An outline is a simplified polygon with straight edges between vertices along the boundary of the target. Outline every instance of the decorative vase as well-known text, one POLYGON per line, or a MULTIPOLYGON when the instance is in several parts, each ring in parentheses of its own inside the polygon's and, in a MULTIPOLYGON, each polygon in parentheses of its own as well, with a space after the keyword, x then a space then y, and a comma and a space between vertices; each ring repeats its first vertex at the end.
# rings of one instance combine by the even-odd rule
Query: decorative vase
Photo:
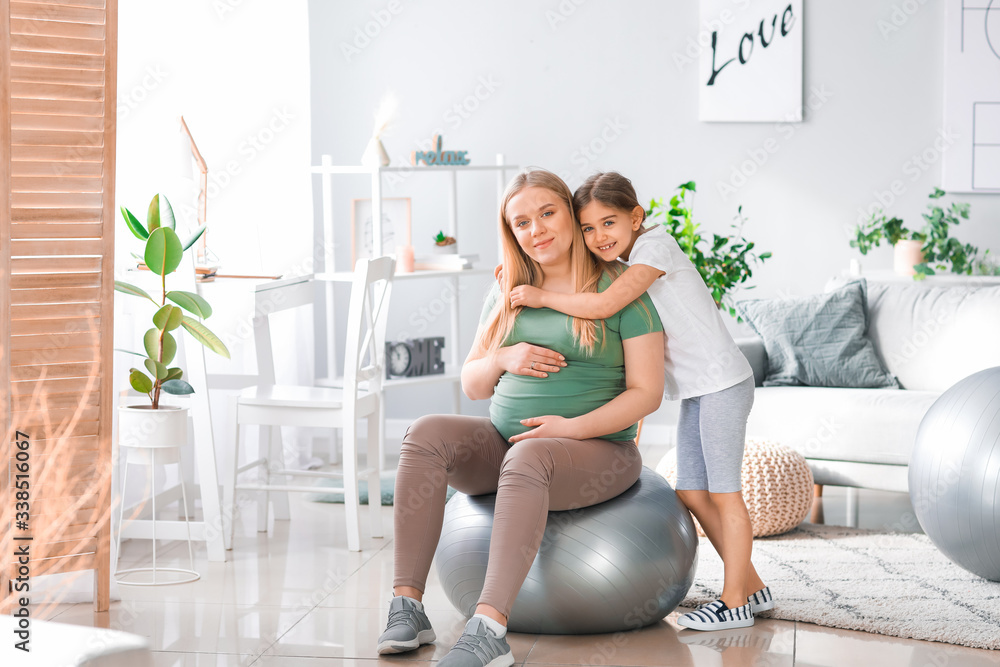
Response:
POLYGON ((362 165, 368 167, 385 167, 390 165, 390 159, 381 141, 379 136, 375 135, 370 140, 362 156, 361 161, 362 165))
POLYGON ((899 275, 904 276, 912 276, 916 274, 914 266, 924 262, 924 256, 921 250, 923 242, 918 240, 900 240, 894 246, 894 272, 899 275))
POLYGON ((396 269, 397 273, 413 273, 415 261, 414 247, 411 245, 402 245, 397 250, 397 262, 396 269))

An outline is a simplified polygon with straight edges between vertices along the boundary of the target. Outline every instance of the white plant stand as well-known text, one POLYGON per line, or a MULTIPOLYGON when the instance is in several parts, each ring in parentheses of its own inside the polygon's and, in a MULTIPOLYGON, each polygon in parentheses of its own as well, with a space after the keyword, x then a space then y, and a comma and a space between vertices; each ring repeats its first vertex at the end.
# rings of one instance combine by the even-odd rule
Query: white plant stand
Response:
MULTIPOLYGON (((178 412, 167 415, 170 419, 164 420, 158 411, 148 410, 144 416, 131 406, 119 408, 119 447, 127 452, 125 459, 121 494, 124 498, 130 464, 146 466, 150 490, 149 499, 152 505, 151 514, 152 566, 118 570, 117 564, 120 559, 122 530, 125 511, 120 513, 117 534, 116 562, 114 576, 117 582, 122 585, 151 586, 169 584, 190 583, 199 579, 200 575, 194 568, 194 563, 190 523, 185 521, 187 528, 187 542, 190 568, 157 567, 156 545, 157 500, 154 465, 180 464, 182 448, 187 445, 187 408, 173 408, 178 412), (129 439, 130 434, 121 435, 129 428, 139 432, 142 418, 157 419, 161 422, 148 432, 148 437, 129 439), (134 575, 151 574, 151 580, 136 579, 134 575), (161 573, 173 575, 164 580, 161 573)), ((182 470, 178 476, 181 495, 181 507, 185 518, 190 517, 182 470)))
MULTIPOLYGON (((208 562, 225 562, 226 555, 214 437, 208 389, 212 384, 206 371, 204 346, 197 344, 188 344, 187 335, 177 336, 179 350, 183 348, 185 361, 185 379, 197 389, 189 398, 194 437, 192 443, 199 477, 198 494, 202 504, 203 521, 158 521, 161 539, 185 540, 190 535, 192 540, 205 542, 208 562)), ((147 517, 149 513, 142 510, 140 517, 124 526, 119 538, 150 538, 153 532, 152 522, 147 517)), ((176 287, 191 292, 199 290, 195 281, 193 253, 184 253, 184 268, 177 273, 176 287)), ((181 488, 178 484, 158 492, 156 502, 166 504, 180 499, 181 488)), ((135 506, 121 508, 121 512, 135 512, 135 506)), ((137 284, 142 281, 131 277, 129 281, 137 284)), ((126 314, 133 315, 133 311, 125 310, 126 314)))

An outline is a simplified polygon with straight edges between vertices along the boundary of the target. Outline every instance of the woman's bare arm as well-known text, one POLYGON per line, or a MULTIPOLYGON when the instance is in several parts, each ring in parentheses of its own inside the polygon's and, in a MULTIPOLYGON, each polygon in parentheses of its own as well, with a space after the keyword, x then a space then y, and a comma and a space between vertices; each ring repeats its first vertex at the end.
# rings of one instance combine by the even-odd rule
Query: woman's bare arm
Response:
POLYGON ((473 400, 487 399, 491 397, 500 378, 505 372, 542 378, 547 377, 549 373, 557 372, 566 365, 565 358, 558 352, 524 342, 502 348, 491 354, 487 354, 482 344, 482 326, 476 333, 476 340, 462 368, 461 377, 463 390, 467 397, 473 400))

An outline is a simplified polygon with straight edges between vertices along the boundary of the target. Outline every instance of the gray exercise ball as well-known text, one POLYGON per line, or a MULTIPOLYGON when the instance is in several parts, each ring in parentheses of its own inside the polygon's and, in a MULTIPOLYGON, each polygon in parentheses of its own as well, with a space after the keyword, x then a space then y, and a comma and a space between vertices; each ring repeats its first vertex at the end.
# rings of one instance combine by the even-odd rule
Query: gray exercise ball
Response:
MULTIPOLYGON (((638 481, 630 489, 609 501, 581 509, 549 512, 545 537, 509 616, 509 628, 516 632, 552 634, 590 634, 635 629, 660 621, 684 599, 694 579, 698 540, 690 514, 663 477, 644 466, 638 481)), ((435 557, 439 578, 449 598, 458 610, 470 617, 474 613, 485 579, 496 494, 473 496, 457 493, 446 505, 443 529, 435 557)))
POLYGON ((923 530, 944 555, 966 570, 990 580, 1000 581, 1000 366, 973 374, 948 389, 935 401, 920 423, 908 470, 910 495, 916 515, 923 530))

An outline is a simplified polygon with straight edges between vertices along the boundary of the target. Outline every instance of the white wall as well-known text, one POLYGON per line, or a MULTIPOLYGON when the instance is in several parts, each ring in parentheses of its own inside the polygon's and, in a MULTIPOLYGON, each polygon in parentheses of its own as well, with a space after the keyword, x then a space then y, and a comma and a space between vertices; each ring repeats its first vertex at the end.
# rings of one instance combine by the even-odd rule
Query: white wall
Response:
MULTIPOLYGON (((176 118, 183 114, 210 168, 210 182, 208 207, 209 243, 227 273, 285 273, 294 269, 311 242, 310 182, 308 174, 310 123, 308 20, 306 1, 283 2, 280 13, 265 5, 229 0, 211 3, 181 0, 169 3, 122 3, 119 14, 119 83, 117 169, 117 200, 142 217, 152 193, 165 189, 187 224, 196 222, 195 206, 175 184, 180 171, 182 142, 176 118)), ((120 237, 119 249, 127 258, 131 235, 120 237)))
MULTIPOLYGON (((277 12, 273 4, 223 0, 208 2, 179 0, 168 3, 120 2, 116 203, 130 208, 143 222, 150 197, 159 191, 169 195, 178 218, 178 231, 184 239, 196 226, 195 189, 181 178, 184 143, 177 119, 183 114, 209 167, 208 244, 224 274, 301 274, 311 272, 312 218, 310 163, 310 64, 308 7, 306 0, 287 0, 277 12)), ((221 280, 204 286, 204 293, 216 311, 205 324, 226 342, 233 356, 232 362, 207 352, 209 373, 255 373, 251 319, 254 280, 221 280)), ((148 305, 121 295, 117 300, 115 347, 138 351, 152 312, 148 305)), ((232 424, 229 401, 221 392, 212 395, 217 451, 220 458, 231 450, 232 424)), ((136 283, 144 279, 124 273, 136 264, 129 254, 143 247, 117 218, 116 277, 136 283)), ((289 381, 312 371, 312 359, 290 344, 278 347, 279 379, 289 381)), ((118 353, 115 360, 115 391, 127 388, 127 370, 138 358, 118 353)), ((302 313, 302 323, 282 323, 288 338, 307 331, 308 313, 302 313)), ((180 288, 176 275, 168 277, 168 288, 180 288)), ((183 333, 186 345, 199 345, 183 333)))
MULTIPOLYGON (((438 128, 445 130, 445 146, 467 150, 474 163, 490 163, 499 151, 512 163, 543 166, 565 175, 572 187, 595 170, 618 169, 633 179, 641 198, 668 196, 676 184, 693 178, 699 184, 696 213, 706 232, 726 232, 739 203, 750 221, 745 233, 775 257, 755 275, 756 297, 819 292, 828 278, 845 270, 852 258, 860 258, 866 270, 891 268, 891 250, 882 249, 864 259, 848 246, 847 235, 860 215, 898 180, 896 200, 886 210, 917 226, 929 191, 941 181, 941 166, 934 147, 942 131, 943 3, 913 3, 919 9, 907 16, 893 0, 850 0, 805 3, 804 51, 805 122, 798 124, 711 124, 697 122, 696 65, 696 42, 700 28, 697 2, 571 0, 479 2, 452 0, 341 2, 311 1, 314 160, 329 152, 336 163, 357 164, 371 130, 371 119, 382 95, 389 90, 401 100, 400 120, 384 144, 395 161, 438 128), (724 183, 737 184, 736 194, 719 194, 724 183), (748 160, 772 148, 759 167, 748 160), (926 151, 929 162, 922 168, 913 161, 926 151), (367 25, 374 38, 360 39, 367 25)), ((968 194, 973 219, 959 230, 963 239, 1000 252, 1000 196, 968 194)), ((438 222, 446 209, 433 184, 408 182, 387 192, 388 196, 413 196, 415 238, 438 222)), ((464 189, 459 211, 489 239, 496 221, 494 185, 489 182, 464 189)), ((424 412, 447 410, 447 400, 398 391, 389 398, 390 416, 412 418, 424 412)), ((414 309, 441 288, 425 286, 396 300, 389 334, 403 330, 414 309)), ((337 191, 343 198, 367 196, 363 181, 337 191)), ((479 311, 474 307, 463 327, 466 347, 479 311)))

